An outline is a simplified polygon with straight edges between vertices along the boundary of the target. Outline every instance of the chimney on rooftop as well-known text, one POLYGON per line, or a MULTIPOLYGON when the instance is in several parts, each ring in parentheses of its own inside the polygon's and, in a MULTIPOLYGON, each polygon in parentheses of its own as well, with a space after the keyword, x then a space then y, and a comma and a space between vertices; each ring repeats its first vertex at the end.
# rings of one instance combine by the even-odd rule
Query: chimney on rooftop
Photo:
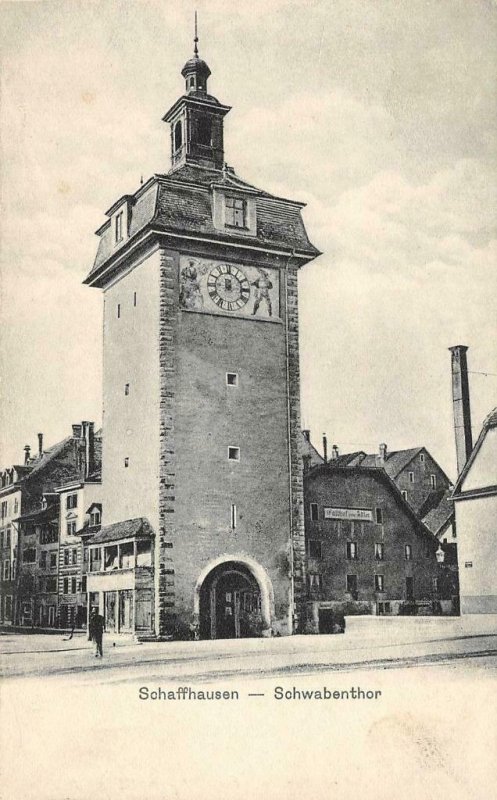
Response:
POLYGON ((73 424, 72 427, 72 436, 75 438, 81 438, 82 432, 82 426, 79 424, 73 424))
POLYGON ((82 424, 85 426, 84 432, 85 440, 85 479, 93 472, 95 464, 95 453, 94 430, 94 422, 87 422, 82 424))
POLYGON ((324 463, 327 463, 328 459, 327 454, 327 439, 326 434, 323 434, 323 455, 324 463))
POLYGON ((25 454, 24 464, 27 465, 30 459, 30 446, 28 445, 27 444, 24 448, 25 454))
POLYGON ((43 455, 43 433, 38 433, 38 453, 40 457, 43 455))
POLYGON ((334 460, 338 459, 339 455, 339 449, 337 445, 335 444, 333 444, 332 449, 332 453, 331 457, 333 461, 334 460))
POLYGON ((304 437, 307 442, 310 442, 310 429, 305 429, 301 431, 304 437))
POLYGON ((472 451, 472 435, 469 388, 467 360, 466 353, 469 347, 461 345, 448 348, 451 352, 452 392, 455 440, 456 446, 457 469, 458 475, 461 473, 472 451))
POLYGON ((385 462, 387 454, 387 444, 382 442, 379 446, 379 461, 382 465, 385 462))

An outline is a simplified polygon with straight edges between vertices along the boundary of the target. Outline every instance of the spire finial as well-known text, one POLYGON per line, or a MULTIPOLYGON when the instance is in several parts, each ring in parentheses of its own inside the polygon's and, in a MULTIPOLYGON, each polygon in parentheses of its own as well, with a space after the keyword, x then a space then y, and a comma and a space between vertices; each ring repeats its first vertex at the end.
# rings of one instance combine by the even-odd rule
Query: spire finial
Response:
POLYGON ((195 9, 195 22, 194 29, 195 27, 194 46, 194 54, 197 58, 198 56, 198 41, 197 20, 197 12, 195 9))

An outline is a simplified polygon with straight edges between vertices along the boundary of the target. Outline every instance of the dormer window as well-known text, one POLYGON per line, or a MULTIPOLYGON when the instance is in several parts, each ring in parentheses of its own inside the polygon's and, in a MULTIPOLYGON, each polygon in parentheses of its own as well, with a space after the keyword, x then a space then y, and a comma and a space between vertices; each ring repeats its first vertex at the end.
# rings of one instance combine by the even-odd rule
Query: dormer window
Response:
POLYGON ((115 243, 122 241, 123 237, 123 228, 124 212, 122 211, 115 215, 115 243))
POLYGON ((225 224, 228 226, 244 228, 246 227, 246 203, 243 199, 230 196, 227 196, 225 200, 225 224))
POLYGON ((100 525, 101 517, 100 511, 96 510, 90 513, 90 527, 95 527, 99 525, 100 525))

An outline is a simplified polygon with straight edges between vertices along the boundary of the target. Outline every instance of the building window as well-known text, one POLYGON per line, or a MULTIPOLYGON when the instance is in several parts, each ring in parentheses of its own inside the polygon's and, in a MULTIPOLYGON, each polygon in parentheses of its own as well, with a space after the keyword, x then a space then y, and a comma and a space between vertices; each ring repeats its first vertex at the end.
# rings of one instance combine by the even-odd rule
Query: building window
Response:
POLYGON ((346 575, 346 591, 351 595, 352 599, 357 600, 358 596, 357 579, 357 575, 346 575))
POLYGON ((5 595, 5 619, 8 621, 12 621, 12 614, 13 600, 12 596, 7 595, 6 597, 5 595))
POLYGON ((378 592, 383 592, 384 590, 384 576, 380 574, 375 574, 375 590, 378 592))
POLYGON ((18 513, 19 509, 19 502, 18 498, 15 498, 14 503, 14 514, 18 513))
POLYGON ((54 577, 48 577, 46 580, 46 592, 49 593, 54 593, 57 591, 56 578, 54 577))
POLYGON ((311 520, 314 521, 318 521, 319 519, 318 503, 311 503, 310 506, 310 512, 311 520))
POLYGON ((5 581, 9 581, 10 579, 10 560, 5 560, 3 564, 3 580, 5 581))
POLYGON ((228 460, 237 461, 241 460, 240 459, 240 448, 238 447, 229 447, 228 450, 228 460))
POLYGON ((69 549, 65 549, 64 552, 64 565, 67 566, 70 564, 70 553, 69 549))
POLYGON ((129 467, 129 457, 125 457, 124 462, 124 467, 127 468, 129 467))
POLYGON ((236 504, 231 504, 230 521, 231 529, 235 531, 237 524, 237 509, 236 504))
POLYGON ((90 515, 90 527, 96 527, 100 525, 101 519, 101 515, 99 510, 92 512, 90 515))
POLYGON ((101 571, 101 548, 98 547, 90 549, 90 571, 92 572, 101 571))
POLYGON ((87 590, 87 576, 85 575, 82 576, 81 585, 81 590, 84 594, 87 590))
POLYGON ((23 551, 23 562, 26 563, 35 563, 36 561, 36 549, 34 548, 28 548, 23 551))
POLYGON ((71 592, 72 594, 76 594, 77 590, 77 581, 76 577, 73 577, 71 580, 71 592))
POLYGON ((72 564, 75 565, 77 564, 77 548, 73 548, 75 549, 72 549, 72 564))
POLYGON ((73 509, 77 507, 78 496, 77 494, 67 495, 66 505, 66 509, 73 509))
POLYGON ((425 462, 425 456, 422 452, 420 455, 420 462, 423 463, 425 462))
POLYGON ((151 567, 152 563, 151 558, 151 540, 138 540, 137 544, 136 567, 151 567))
POLYGON ((402 492, 401 493, 404 500, 407 501, 407 499, 408 495, 406 490, 402 490, 402 492))
POLYGON ((54 551, 50 553, 50 566, 51 568, 55 568, 57 565, 57 553, 54 551))
POLYGON ((381 561, 385 560, 384 559, 384 544, 382 543, 375 543, 375 549, 374 547, 375 555, 375 559, 381 561))
POLYGON ((236 373, 229 372, 227 373, 226 374, 226 383, 228 386, 232 386, 236 387, 238 384, 238 374, 236 373))
POLYGON ((124 388, 124 392, 125 396, 128 396, 129 394, 130 384, 128 383, 126 383, 124 388))
POLYGON ((115 242, 117 243, 123 240, 123 228, 124 212, 122 211, 116 214, 115 221, 115 242))
POLYGON ((68 594, 69 592, 69 580, 68 578, 64 578, 63 581, 63 594, 68 594))
POLYGON ((117 318, 120 318, 121 316, 121 306, 118 302, 117 307, 117 318))
POLYGON ((320 540, 308 540, 308 554, 310 558, 322 559, 322 544, 320 540))
POLYGON ((358 556, 358 547, 356 542, 347 542, 346 545, 347 560, 357 560, 358 556))
POLYGON ((231 197, 227 196, 225 200, 225 221, 227 226, 244 228, 246 225, 246 205, 245 201, 239 198, 231 197))
POLYGON ((434 577, 433 579, 432 577, 432 584, 434 593, 438 593, 439 589, 439 582, 438 577, 434 577))
POLYGON ((409 477, 409 481, 410 483, 414 483, 414 472, 410 472, 408 473, 409 477))
POLYGON ((4 500, 1 504, 1 518, 4 519, 7 517, 8 513, 8 502, 4 500))
POLYGON ((5 546, 6 548, 10 548, 11 544, 11 529, 9 526, 6 530, 5 535, 5 546))
POLYGON ((406 599, 409 600, 413 600, 414 598, 414 588, 413 577, 406 577, 406 599))
POLYGON ((436 476, 433 474, 431 474, 430 477, 430 484, 432 489, 435 489, 436 487, 436 476))
POLYGON ((17 571, 17 561, 15 557, 12 561, 12 567, 11 576, 12 580, 15 580, 17 571))
POLYGON ((405 558, 407 561, 411 561, 412 559, 412 547, 410 544, 406 544, 405 547, 405 558))
POLYGON ((383 513, 381 508, 377 508, 375 509, 375 513, 376 523, 379 524, 383 524, 383 513))
POLYGON ((114 570, 119 568, 118 551, 117 545, 111 545, 104 548, 104 570, 114 570))
POLYGON ((309 573, 308 577, 309 583, 309 588, 312 590, 317 591, 321 590, 322 586, 322 576, 319 574, 309 573))
POLYGON ((77 525, 76 521, 71 521, 67 522, 66 527, 67 535, 73 535, 76 533, 76 529, 77 525))
POLYGON ((135 290, 133 298, 133 304, 135 308, 137 305, 137 293, 135 290))
POLYGON ((46 568, 47 564, 47 551, 42 551, 40 554, 40 568, 46 568))

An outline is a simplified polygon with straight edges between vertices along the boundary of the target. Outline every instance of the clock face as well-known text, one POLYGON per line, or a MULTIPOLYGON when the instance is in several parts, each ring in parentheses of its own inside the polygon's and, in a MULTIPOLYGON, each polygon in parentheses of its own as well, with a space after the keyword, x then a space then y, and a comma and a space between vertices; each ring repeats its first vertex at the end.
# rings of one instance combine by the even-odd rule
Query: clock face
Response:
POLYGON ((247 302, 250 296, 250 286, 247 278, 242 270, 232 265, 223 264, 215 267, 210 271, 207 281, 207 289, 210 297, 215 304, 224 311, 236 311, 241 309, 247 302))

